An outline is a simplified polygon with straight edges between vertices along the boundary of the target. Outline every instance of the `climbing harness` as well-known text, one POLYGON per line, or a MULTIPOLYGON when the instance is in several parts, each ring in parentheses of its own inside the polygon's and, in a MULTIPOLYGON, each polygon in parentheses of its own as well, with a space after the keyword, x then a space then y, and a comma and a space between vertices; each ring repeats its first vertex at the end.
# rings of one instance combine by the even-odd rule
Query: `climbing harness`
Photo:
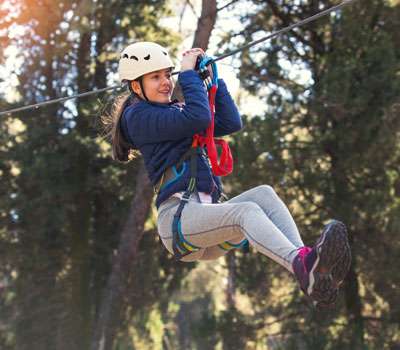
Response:
MULTIPOLYGON (((269 35, 252 42, 237 49, 220 56, 214 59, 213 62, 216 62, 225 58, 233 55, 239 52, 249 48, 262 42, 294 29, 328 14, 341 8, 351 3, 356 0, 344 0, 343 2, 337 5, 333 6, 314 15, 291 25, 283 28, 269 35)), ((45 101, 38 103, 12 109, 0 112, 0 116, 16 112, 21 111, 38 108, 42 106, 66 101, 66 100, 78 98, 114 89, 121 88, 121 85, 117 84, 109 87, 86 92, 78 94, 72 96, 64 97, 52 100, 45 101)), ((174 72, 171 74, 175 75, 180 72, 174 72)))
MULTIPOLYGON (((209 102, 211 114, 211 121, 206 131, 205 135, 197 134, 193 136, 191 148, 184 155, 178 164, 177 168, 184 164, 185 160, 190 158, 190 178, 188 187, 181 199, 172 223, 173 239, 172 243, 174 255, 176 260, 180 260, 187 255, 200 250, 201 248, 189 243, 183 236, 181 224, 181 217, 183 209, 194 192, 200 200, 196 185, 197 171, 197 155, 200 154, 205 147, 210 161, 213 174, 217 176, 225 176, 232 172, 233 164, 232 156, 228 144, 223 140, 214 140, 214 133, 215 98, 218 85, 218 74, 216 65, 209 56, 200 56, 196 65, 196 69, 203 81, 208 92, 209 102), (219 162, 216 144, 222 146, 222 152, 219 162), (211 77, 207 67, 210 64, 213 72, 211 77)), ((225 250, 229 250, 237 248, 243 248, 248 249, 248 241, 245 239, 238 244, 234 244, 227 242, 219 244, 220 248, 225 250)))

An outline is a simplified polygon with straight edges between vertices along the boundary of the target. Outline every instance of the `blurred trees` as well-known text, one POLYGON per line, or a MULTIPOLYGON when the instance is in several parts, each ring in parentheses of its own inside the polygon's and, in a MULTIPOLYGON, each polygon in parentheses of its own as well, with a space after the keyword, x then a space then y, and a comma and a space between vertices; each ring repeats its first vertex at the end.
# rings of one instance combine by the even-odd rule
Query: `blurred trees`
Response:
MULTIPOLYGON (((247 119, 246 126, 242 133, 235 136, 237 160, 236 171, 232 186, 236 194, 260 183, 272 184, 291 207, 307 244, 311 245, 319 235, 323 222, 332 217, 347 223, 354 260, 344 287, 344 300, 334 312, 330 321, 321 322, 318 315, 308 312, 295 299, 289 300, 289 308, 279 310, 280 317, 298 310, 304 310, 298 318, 285 320, 281 325, 284 334, 308 344, 307 348, 356 349, 389 347, 398 343, 399 320, 398 295, 395 290, 400 281, 392 268, 399 257, 399 244, 394 238, 399 229, 399 205, 397 189, 399 181, 399 142, 400 122, 398 117, 400 97, 398 33, 399 29, 400 8, 383 1, 363 1, 352 4, 339 13, 332 14, 242 53, 239 77, 243 88, 260 97, 266 103, 266 113, 247 119)), ((244 28, 231 34, 245 43, 337 4, 333 1, 305 1, 294 3, 268 0, 264 2, 252 1, 254 10, 241 16, 244 28)), ((248 279, 249 264, 241 272, 243 288, 255 288, 248 279)), ((253 300, 256 304, 262 296, 258 292, 253 300)), ((264 263, 253 261, 253 269, 264 263)))
MULTIPOLYGON (((149 213, 136 261, 132 266, 116 320, 114 348, 161 349, 215 349, 220 342, 224 349, 257 349, 274 348, 335 349, 394 348, 399 345, 399 275, 396 270, 400 257, 397 236, 400 225, 399 126, 399 5, 395 2, 367 0, 355 2, 343 10, 245 51, 236 57, 240 60, 239 77, 243 91, 256 95, 264 104, 265 111, 244 117, 245 129, 232 138, 235 173, 224 181, 230 197, 259 184, 271 184, 290 207, 306 243, 310 246, 320 234, 323 223, 332 217, 342 220, 348 225, 354 261, 336 310, 320 314, 311 308, 288 273, 261 254, 236 252, 230 259, 229 277, 223 258, 213 263, 176 264, 159 242, 154 226, 154 211, 149 213), (227 307, 223 282, 234 274, 234 284, 229 297, 236 300, 227 307)), ((0 348, 5 349, 88 349, 112 264, 115 260, 121 233, 128 217, 141 162, 139 158, 126 166, 111 161, 109 144, 100 138, 99 114, 110 109, 105 103, 115 94, 104 94, 0 118, 0 260, 0 348)), ((132 40, 154 40, 175 50, 178 38, 160 25, 160 20, 171 13, 164 1, 30 1, 14 0, 0 6, 0 44, 3 48, 16 46, 23 61, 17 72, 19 105, 103 87, 113 82, 119 50, 132 40)), ((221 49, 231 49, 309 16, 339 2, 331 1, 251 1, 234 2, 231 6, 242 6, 241 26, 230 33, 221 44, 221 49)), ((13 107, 0 97, 1 109, 13 107)), ((4 62, 4 50, 0 50, 0 62, 4 62)), ((216 6, 204 6, 205 13, 216 6)))

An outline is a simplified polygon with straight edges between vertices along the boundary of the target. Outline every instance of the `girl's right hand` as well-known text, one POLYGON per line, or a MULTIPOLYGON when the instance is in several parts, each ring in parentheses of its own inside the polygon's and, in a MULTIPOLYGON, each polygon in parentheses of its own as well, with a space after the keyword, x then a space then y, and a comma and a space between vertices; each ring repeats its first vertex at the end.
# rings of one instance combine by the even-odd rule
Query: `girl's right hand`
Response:
POLYGON ((195 68, 197 57, 204 54, 204 51, 200 48, 192 48, 194 49, 186 50, 183 54, 183 56, 181 62, 181 71, 189 70, 195 68))

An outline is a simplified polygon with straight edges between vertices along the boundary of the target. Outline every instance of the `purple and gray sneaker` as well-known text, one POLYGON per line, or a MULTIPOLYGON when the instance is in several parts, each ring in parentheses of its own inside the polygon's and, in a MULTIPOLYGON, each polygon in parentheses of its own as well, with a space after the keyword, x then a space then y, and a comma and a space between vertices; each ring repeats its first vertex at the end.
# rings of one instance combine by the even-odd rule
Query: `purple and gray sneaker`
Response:
POLYGON ((317 306, 326 307, 335 303, 338 293, 338 289, 347 275, 351 262, 351 254, 347 236, 347 231, 345 225, 341 222, 334 220, 324 227, 324 229, 320 237, 313 248, 303 247, 298 249, 298 254, 295 258, 292 265, 295 275, 299 282, 303 292, 313 300, 317 306))

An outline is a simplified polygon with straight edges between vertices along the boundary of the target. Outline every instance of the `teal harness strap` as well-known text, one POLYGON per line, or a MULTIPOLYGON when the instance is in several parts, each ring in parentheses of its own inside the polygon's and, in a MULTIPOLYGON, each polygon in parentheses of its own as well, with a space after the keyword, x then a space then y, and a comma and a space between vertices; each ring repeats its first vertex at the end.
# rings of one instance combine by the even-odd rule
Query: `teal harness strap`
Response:
POLYGON ((245 239, 240 242, 241 243, 235 244, 233 244, 227 241, 217 245, 222 249, 228 251, 234 249, 238 249, 242 248, 244 252, 247 252, 248 250, 249 243, 247 239, 245 239))
POLYGON ((200 248, 190 243, 184 239, 183 234, 181 228, 181 217, 184 207, 188 202, 192 193, 196 191, 197 192, 196 186, 197 166, 197 154, 199 151, 199 147, 192 147, 186 155, 190 155, 190 179, 188 187, 186 191, 183 195, 178 208, 174 216, 172 226, 173 236, 173 240, 172 245, 175 259, 179 261, 184 257, 191 253, 199 250, 200 248))

